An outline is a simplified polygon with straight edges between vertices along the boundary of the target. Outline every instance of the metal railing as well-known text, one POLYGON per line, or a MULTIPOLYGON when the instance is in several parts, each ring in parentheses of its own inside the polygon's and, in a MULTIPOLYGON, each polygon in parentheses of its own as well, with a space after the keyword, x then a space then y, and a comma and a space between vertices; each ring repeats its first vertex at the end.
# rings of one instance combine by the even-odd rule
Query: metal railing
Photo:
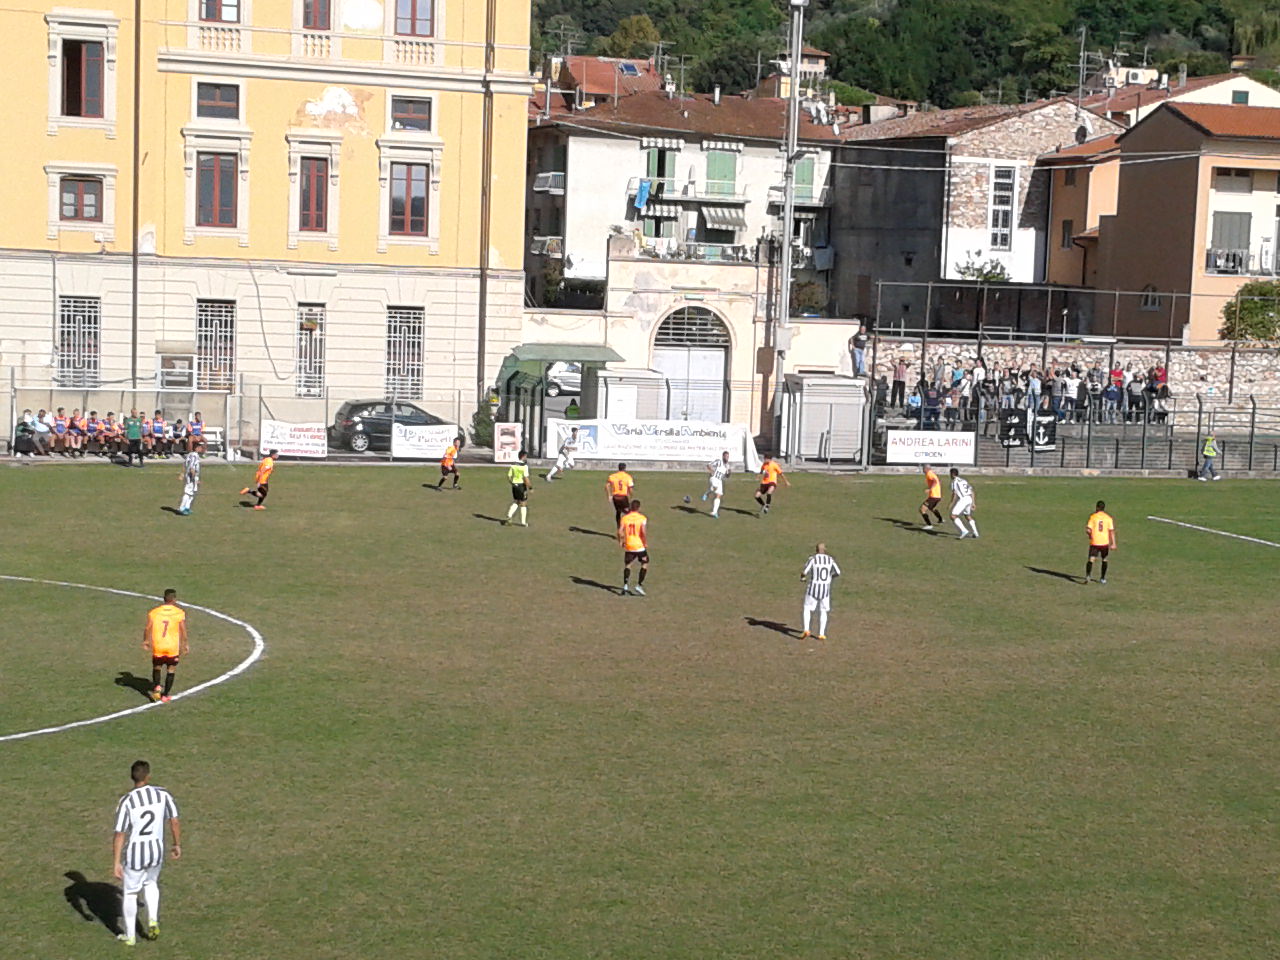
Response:
MULTIPOLYGON (((800 205, 811 206, 827 206, 830 202, 831 195, 829 186, 804 185, 797 184, 794 188, 794 202, 800 205)), ((768 194, 768 203, 781 205, 785 200, 785 185, 777 185, 769 187, 768 194)))

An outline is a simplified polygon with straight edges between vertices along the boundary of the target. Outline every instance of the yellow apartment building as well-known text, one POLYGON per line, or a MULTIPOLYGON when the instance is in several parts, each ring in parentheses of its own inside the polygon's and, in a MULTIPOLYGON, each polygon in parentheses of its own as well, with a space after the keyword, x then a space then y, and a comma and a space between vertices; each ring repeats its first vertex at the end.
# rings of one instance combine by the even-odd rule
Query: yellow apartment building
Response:
POLYGON ((6 215, 0 223, 0 374, 20 385, 94 388, 117 384, 264 395, 279 418, 321 419, 315 401, 396 395, 449 419, 467 415, 519 334, 523 299, 522 244, 530 0, 87 0, 83 5, 1 0, 9 141, 0 158, 6 215))
POLYGON ((1051 180, 1045 280, 1052 284, 1081 287, 1095 287, 1097 283, 1098 260, 1097 251, 1101 218, 1115 214, 1120 166, 1117 136, 1113 134, 1060 149, 1041 158, 1040 165, 1048 170, 1051 180))

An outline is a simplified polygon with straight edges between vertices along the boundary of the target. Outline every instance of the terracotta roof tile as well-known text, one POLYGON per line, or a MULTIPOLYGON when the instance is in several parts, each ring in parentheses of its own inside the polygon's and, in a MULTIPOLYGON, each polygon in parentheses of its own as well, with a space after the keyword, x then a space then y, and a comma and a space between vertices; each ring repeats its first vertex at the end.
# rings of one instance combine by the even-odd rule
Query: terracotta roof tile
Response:
POLYGON ((573 78, 575 85, 591 96, 613 96, 616 91, 619 96, 627 96, 644 91, 661 90, 663 79, 649 60, 578 56, 569 56, 564 59, 564 67, 573 78), (624 72, 625 64, 634 69, 635 73, 624 72))
POLYGON ((1041 162, 1050 163, 1059 160, 1065 160, 1077 161, 1101 157, 1118 151, 1118 134, 1111 134, 1059 149, 1041 156, 1041 162))
POLYGON ((853 128, 845 139, 854 140, 907 139, 943 137, 964 134, 1018 115, 1034 111, 1059 101, 1044 100, 1018 105, 995 104, 911 113, 904 117, 890 119, 853 128))
POLYGON ((1280 139, 1280 108, 1236 105, 1200 104, 1171 102, 1163 108, 1173 112, 1202 131, 1208 136, 1227 139, 1280 139))
POLYGON ((1183 86, 1166 89, 1153 89, 1144 85, 1135 84, 1083 98, 1081 105, 1102 116, 1112 112, 1129 112, 1140 107, 1162 102, 1233 79, 1240 75, 1229 73, 1200 77, 1189 78, 1183 86))

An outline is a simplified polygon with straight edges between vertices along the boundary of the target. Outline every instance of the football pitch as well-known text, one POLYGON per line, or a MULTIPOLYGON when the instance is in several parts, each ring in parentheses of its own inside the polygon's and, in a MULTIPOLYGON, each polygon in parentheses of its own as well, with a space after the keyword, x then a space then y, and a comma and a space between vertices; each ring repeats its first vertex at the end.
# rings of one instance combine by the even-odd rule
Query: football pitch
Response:
MULTIPOLYGON (((352 958, 867 958, 1115 960, 1276 956, 1280 948, 1277 587, 1280 548, 1148 520, 1148 514, 1280 543, 1276 485, 1263 482, 973 477, 982 539, 959 542, 949 521, 932 534, 918 529, 919 478, 794 475, 768 517, 755 517, 752 477, 732 476, 720 520, 706 517, 700 475, 636 472, 653 557, 644 597, 620 597, 621 561, 601 473, 578 472, 549 485, 536 469, 527 529, 500 526, 511 497, 501 470, 464 467, 461 492, 429 490, 436 468, 279 467, 263 513, 239 505, 252 469, 208 462, 193 516, 177 517, 178 463, 133 468, 0 468, 5 517, 2 574, 158 594, 165 588, 262 631, 266 653, 246 671, 198 694, 99 724, 0 743, 0 884, 6 899, 1 957, 53 960, 137 955, 202 960, 352 958), (111 819, 135 758, 146 758, 182 808, 183 857, 163 869, 162 940, 124 949, 93 914, 109 912, 111 819), (820 539, 841 566, 826 643, 799 639, 802 564, 820 539), (1108 585, 1083 585, 1086 518, 1099 498, 1117 521, 1108 585), (89 897, 86 920, 67 900, 89 897)), ((146 598, 0 579, 0 737, 144 705, 136 685, 150 670, 140 643, 146 598)), ((191 652, 178 669, 178 692, 231 670, 253 651, 245 628, 192 610, 191 652)))

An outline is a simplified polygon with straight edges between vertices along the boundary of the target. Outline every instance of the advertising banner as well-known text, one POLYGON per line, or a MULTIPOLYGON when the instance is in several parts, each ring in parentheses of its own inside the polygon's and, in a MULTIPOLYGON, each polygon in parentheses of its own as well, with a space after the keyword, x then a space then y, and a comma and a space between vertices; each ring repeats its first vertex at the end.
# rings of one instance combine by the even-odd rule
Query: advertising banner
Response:
POLYGON ((751 434, 746 425, 692 421, 637 420, 573 420, 547 419, 545 448, 549 456, 558 449, 563 439, 575 425, 579 431, 578 458, 624 460, 628 459, 704 463, 719 458, 723 451, 728 450, 733 464, 739 469, 757 471, 762 464, 751 434))
POLYGON ((523 424, 518 422, 499 422, 494 424, 494 463, 514 463, 518 461, 518 454, 523 445, 523 424))
POLYGON ((440 459, 449 445, 460 432, 457 425, 450 424, 430 426, 410 426, 394 422, 392 426, 391 453, 393 458, 412 459, 440 459))
POLYGON ((260 452, 264 454, 270 450, 277 450, 281 456, 293 457, 326 458, 328 454, 326 426, 323 422, 293 423, 262 418, 260 422, 260 452))
POLYGON ((977 438, 975 432, 918 430, 899 430, 889 429, 887 433, 886 464, 899 464, 943 463, 957 465, 972 465, 976 463, 977 438))

